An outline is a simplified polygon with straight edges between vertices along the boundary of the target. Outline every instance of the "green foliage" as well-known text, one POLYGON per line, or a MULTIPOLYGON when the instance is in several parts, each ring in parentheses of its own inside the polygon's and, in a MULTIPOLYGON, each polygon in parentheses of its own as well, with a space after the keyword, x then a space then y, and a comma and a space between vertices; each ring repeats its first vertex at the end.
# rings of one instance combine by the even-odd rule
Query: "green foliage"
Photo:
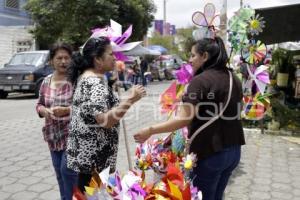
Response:
POLYGON ((131 36, 131 40, 142 40, 144 35, 147 33, 147 30, 154 18, 153 14, 156 10, 155 6, 152 0, 83 0, 52 0, 51 2, 47 0, 29 0, 24 8, 31 13, 34 21, 35 21, 35 27, 32 31, 42 48, 48 48, 48 45, 56 41, 64 41, 72 44, 75 48, 81 46, 91 34, 91 29, 98 27, 103 27, 109 24, 109 20, 112 19, 122 24, 124 30, 127 29, 130 24, 133 24, 133 35, 131 36))
POLYGON ((289 68, 292 67, 292 54, 290 52, 280 48, 278 48, 272 52, 272 63, 275 67, 276 68, 276 72, 284 73, 288 73, 289 72, 289 68))
POLYGON ((149 38, 149 44, 154 45, 161 45, 168 49, 169 50, 168 54, 175 54, 179 55, 182 59, 187 61, 189 58, 192 45, 194 43, 194 39, 192 37, 192 33, 195 28, 196 27, 189 27, 191 28, 187 28, 177 29, 177 33, 176 36, 163 36, 161 35, 157 32, 156 31, 152 37, 153 38, 149 38))
POLYGON ((283 128, 293 128, 299 131, 300 131, 300 111, 297 109, 291 109, 287 106, 282 104, 278 98, 271 98, 272 114, 271 118, 280 123, 280 127, 283 128))
POLYGON ((179 44, 182 48, 181 52, 179 53, 182 58, 182 59, 187 60, 189 59, 191 49, 194 42, 194 40, 192 36, 193 30, 195 30, 196 27, 189 27, 191 28, 178 29, 177 31, 177 35, 179 39, 179 44))

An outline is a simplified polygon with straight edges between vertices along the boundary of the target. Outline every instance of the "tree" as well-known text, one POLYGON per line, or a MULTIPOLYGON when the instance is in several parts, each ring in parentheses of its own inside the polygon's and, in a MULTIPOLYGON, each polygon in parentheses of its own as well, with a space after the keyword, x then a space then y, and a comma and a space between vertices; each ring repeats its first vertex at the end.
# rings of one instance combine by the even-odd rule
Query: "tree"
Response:
POLYGON ((35 37, 42 48, 48 48, 48 45, 56 41, 65 41, 71 44, 76 48, 83 44, 90 35, 93 28, 109 25, 109 20, 112 19, 123 25, 124 31, 131 24, 133 24, 133 35, 131 36, 131 40, 141 40, 146 33, 154 18, 153 14, 156 10, 155 6, 152 0, 83 0, 52 0, 51 3, 47 0, 29 0, 24 8, 31 13, 32 17, 35 22, 35 26, 32 31, 35 37))
POLYGON ((168 54, 176 54, 180 56, 183 60, 188 60, 190 55, 190 52, 193 42, 194 44, 194 40, 192 36, 193 30, 197 29, 195 28, 197 27, 188 27, 190 28, 185 28, 177 29, 177 32, 175 36, 171 35, 163 36, 159 33, 155 32, 151 38, 149 38, 149 44, 154 45, 160 45, 168 49, 169 50, 168 54))
POLYGON ((191 27, 187 28, 177 29, 177 34, 178 46, 182 47, 179 50, 179 54, 183 60, 188 60, 189 58, 191 48, 194 41, 192 34, 194 29, 195 31, 196 27, 191 27))

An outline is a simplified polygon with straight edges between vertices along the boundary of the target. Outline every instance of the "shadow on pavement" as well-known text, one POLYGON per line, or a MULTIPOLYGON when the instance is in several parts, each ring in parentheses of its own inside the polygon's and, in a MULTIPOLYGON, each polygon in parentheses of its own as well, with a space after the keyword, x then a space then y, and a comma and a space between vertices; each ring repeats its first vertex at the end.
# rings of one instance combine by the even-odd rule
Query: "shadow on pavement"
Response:
POLYGON ((244 163, 240 162, 238 166, 233 172, 228 183, 228 185, 232 184, 233 183, 235 178, 241 176, 246 175, 244 174, 248 174, 243 170, 244 166, 244 163))
POLYGON ((12 93, 11 95, 10 93, 6 99, 2 99, 5 100, 19 100, 34 99, 38 99, 33 95, 35 94, 26 94, 16 93, 12 93))

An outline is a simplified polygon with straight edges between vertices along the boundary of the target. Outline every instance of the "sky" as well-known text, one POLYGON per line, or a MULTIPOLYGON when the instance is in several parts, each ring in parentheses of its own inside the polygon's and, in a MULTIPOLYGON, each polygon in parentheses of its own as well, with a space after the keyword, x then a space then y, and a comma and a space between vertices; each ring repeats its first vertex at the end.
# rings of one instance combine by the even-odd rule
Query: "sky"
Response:
MULTIPOLYGON (((192 21, 191 19, 192 15, 195 11, 199 11, 203 12, 204 5, 207 3, 213 3, 216 7, 217 12, 219 13, 222 7, 223 0, 166 0, 166 14, 167 22, 176 25, 176 28, 181 28, 188 27, 192 25, 192 21)), ((276 6, 294 4, 300 3, 300 0, 243 0, 244 5, 249 5, 253 8, 275 7, 276 6)), ((240 6, 240 0, 227 0, 227 13, 228 17, 232 16, 234 12, 238 10, 240 6)), ((157 12, 155 14, 155 19, 163 19, 163 0, 153 0, 157 8, 157 12)))

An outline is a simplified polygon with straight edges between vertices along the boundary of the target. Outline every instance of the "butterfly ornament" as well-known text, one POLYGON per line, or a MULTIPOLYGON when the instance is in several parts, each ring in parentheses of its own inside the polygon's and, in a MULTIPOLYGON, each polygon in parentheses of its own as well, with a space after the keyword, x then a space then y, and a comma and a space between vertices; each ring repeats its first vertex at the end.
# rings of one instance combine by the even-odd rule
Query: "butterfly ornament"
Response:
POLYGON ((192 20, 195 25, 199 26, 199 29, 193 31, 193 37, 196 41, 197 40, 204 38, 209 38, 214 39, 216 35, 217 28, 220 24, 220 16, 218 15, 216 15, 216 11, 215 6, 211 3, 207 3, 204 8, 204 12, 196 11, 192 16, 192 20))

